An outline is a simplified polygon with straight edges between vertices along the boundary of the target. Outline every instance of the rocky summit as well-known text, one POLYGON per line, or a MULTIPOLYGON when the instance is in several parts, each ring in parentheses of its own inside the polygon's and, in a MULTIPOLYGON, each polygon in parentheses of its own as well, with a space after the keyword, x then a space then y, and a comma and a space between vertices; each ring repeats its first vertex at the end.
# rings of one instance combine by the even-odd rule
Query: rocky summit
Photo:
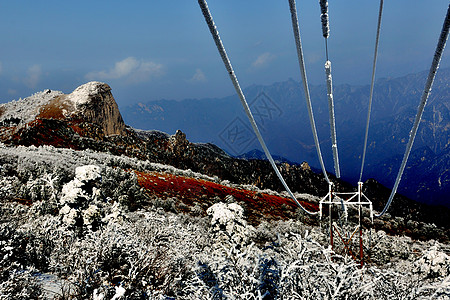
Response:
MULTIPOLYGON (((1 140, 18 139, 22 136, 34 131, 38 127, 46 128, 56 124, 64 123, 75 132, 77 132, 82 135, 89 135, 81 123, 89 123, 95 125, 92 131, 97 133, 100 136, 109 136, 125 133, 125 125, 109 85, 101 82, 89 82, 77 88, 71 94, 64 94, 58 91, 47 90, 35 94, 26 98, 4 104, 0 106, 0 125, 2 129, 0 133, 1 140)), ((38 140, 39 135, 35 136, 38 140)))

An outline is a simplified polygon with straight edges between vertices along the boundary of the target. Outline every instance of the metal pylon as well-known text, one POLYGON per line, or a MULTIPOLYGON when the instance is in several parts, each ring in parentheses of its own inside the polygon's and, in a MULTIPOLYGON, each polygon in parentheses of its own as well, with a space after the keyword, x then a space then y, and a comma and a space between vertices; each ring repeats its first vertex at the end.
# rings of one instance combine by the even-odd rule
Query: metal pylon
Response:
POLYGON ((330 244, 333 250, 335 250, 335 239, 340 240, 342 243, 346 254, 352 256, 354 260, 359 262, 361 267, 364 265, 364 257, 361 220, 362 220, 362 206, 368 207, 372 224, 373 222, 373 209, 372 202, 366 197, 362 191, 363 182, 358 182, 358 188, 356 192, 351 192, 343 193, 334 191, 334 186, 331 182, 329 186, 329 191, 327 195, 320 200, 319 205, 319 215, 321 219, 324 212, 324 208, 328 206, 329 231, 330 237, 330 244), (346 223, 348 215, 348 207, 356 207, 358 211, 358 225, 349 231, 343 226, 342 221, 346 223), (352 252, 351 242, 357 233, 359 233, 359 253, 352 252), (333 221, 333 206, 336 206, 342 213, 339 219, 341 225, 340 225, 333 221))

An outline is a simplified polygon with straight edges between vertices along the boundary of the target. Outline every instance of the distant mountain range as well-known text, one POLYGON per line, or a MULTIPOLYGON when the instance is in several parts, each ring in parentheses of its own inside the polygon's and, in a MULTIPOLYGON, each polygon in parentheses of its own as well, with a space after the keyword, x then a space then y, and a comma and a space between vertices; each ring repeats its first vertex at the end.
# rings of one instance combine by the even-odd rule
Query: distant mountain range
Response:
MULTIPOLYGON (((188 99, 180 101, 166 100, 149 101, 122 108, 121 112, 126 123, 136 128, 161 130, 167 132, 174 132, 178 129, 183 130, 191 141, 214 143, 232 155, 248 157, 248 153, 259 146, 237 97, 233 96, 217 99, 188 99)), ((363 180, 373 177, 383 184, 391 187, 396 176, 427 76, 427 71, 398 78, 379 79, 375 86, 368 150, 363 180)), ((412 198, 428 203, 449 205, 450 181, 449 169, 450 163, 450 87, 450 69, 440 69, 437 75, 404 176, 398 191, 412 198)), ((271 152, 290 161, 302 162, 307 161, 313 167, 319 166, 313 141, 302 87, 300 83, 292 79, 267 86, 254 85, 243 90, 271 152)), ((369 93, 369 86, 344 85, 335 85, 334 92, 338 146, 343 178, 354 182, 358 181, 364 135, 369 93)), ((322 151, 328 171, 333 171, 326 92, 325 85, 310 86, 312 102, 322 151)))

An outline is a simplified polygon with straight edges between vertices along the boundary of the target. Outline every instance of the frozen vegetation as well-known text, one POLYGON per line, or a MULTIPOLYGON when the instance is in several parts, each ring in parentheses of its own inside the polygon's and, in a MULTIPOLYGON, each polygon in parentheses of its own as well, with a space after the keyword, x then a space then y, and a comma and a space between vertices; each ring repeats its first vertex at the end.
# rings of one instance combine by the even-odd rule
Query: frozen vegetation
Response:
POLYGON ((154 201, 138 186, 136 175, 129 170, 166 172, 221 182, 216 178, 208 177, 188 170, 90 151, 78 151, 48 147, 8 147, 0 144, 0 299, 266 299, 450 299, 450 258, 447 254, 449 246, 435 241, 414 241, 407 237, 389 236, 382 231, 365 232, 365 243, 372 243, 371 260, 361 270, 351 257, 334 253, 328 245, 326 228, 306 225, 300 218, 269 223, 264 221, 255 227, 247 223, 245 209, 233 200, 232 196, 217 200, 205 213, 189 214, 177 213, 164 210, 163 200, 154 201))
POLYGON ((58 91, 45 90, 45 91, 38 92, 26 98, 16 100, 0 105, 0 108, 6 112, 0 115, 0 121, 12 123, 10 124, 4 124, 9 126, 14 126, 18 124, 24 124, 34 120, 39 113, 40 109, 47 104, 53 99, 58 96, 64 95, 62 92, 58 91))

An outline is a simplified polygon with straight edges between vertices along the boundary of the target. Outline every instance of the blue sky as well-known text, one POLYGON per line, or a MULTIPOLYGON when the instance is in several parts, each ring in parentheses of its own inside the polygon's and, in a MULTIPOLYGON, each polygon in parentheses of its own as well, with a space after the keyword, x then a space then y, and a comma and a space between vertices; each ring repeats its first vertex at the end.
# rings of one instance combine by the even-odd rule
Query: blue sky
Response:
MULTIPOLYGON (((49 88, 69 93, 79 85, 92 80, 107 82, 111 87, 119 106, 150 100, 219 97, 230 95, 234 92, 196 1, 179 0, 169 1, 48 1, 0 0, 0 102, 5 102, 49 88)), ((253 84, 268 84, 289 79, 300 80, 290 19, 288 1, 264 1, 212 0, 208 3, 239 80, 243 87, 253 84)), ((377 77, 396 77, 428 69, 448 6, 448 0, 386 0, 385 5, 377 77)), ((331 36, 329 40, 330 59, 333 63, 333 83, 369 84, 379 0, 339 0, 329 2, 331 36)), ((324 43, 321 31, 318 0, 297 1, 308 76, 311 84, 321 84, 324 80, 324 43)), ((450 67, 449 53, 446 50, 440 67, 450 67)))

